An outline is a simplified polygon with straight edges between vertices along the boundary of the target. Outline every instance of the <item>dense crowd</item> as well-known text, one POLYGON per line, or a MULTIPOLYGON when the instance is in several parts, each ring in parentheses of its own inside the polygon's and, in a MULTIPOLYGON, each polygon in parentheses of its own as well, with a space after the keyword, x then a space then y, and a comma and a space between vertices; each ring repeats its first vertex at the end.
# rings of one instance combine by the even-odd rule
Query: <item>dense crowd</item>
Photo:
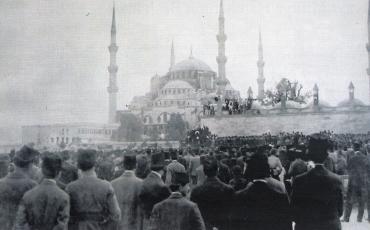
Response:
POLYGON ((358 201, 358 210, 357 221, 363 221, 365 204, 370 211, 370 154, 369 135, 344 134, 340 135, 327 131, 308 136, 299 133, 281 133, 275 136, 269 134, 251 137, 235 137, 217 138, 214 145, 207 147, 189 145, 178 149, 167 149, 155 148, 101 152, 90 149, 80 149, 76 153, 67 151, 57 152, 39 152, 27 145, 10 154, 0 154, 0 229, 71 229, 92 230, 96 229, 175 230, 194 230, 283 229, 310 230, 314 229, 333 230, 341 229, 341 221, 349 221, 353 204, 358 201), (347 185, 344 191, 343 182, 347 185))
MULTIPOLYGON (((248 111, 252 109, 253 101, 256 99, 251 98, 241 99, 229 98, 225 98, 222 103, 222 111, 228 112, 229 115, 241 114, 245 114, 248 111)), ((217 108, 218 105, 214 103, 209 102, 203 105, 203 111, 204 115, 209 116, 213 116, 216 114, 217 108)), ((217 99, 216 103, 219 100, 217 99)))

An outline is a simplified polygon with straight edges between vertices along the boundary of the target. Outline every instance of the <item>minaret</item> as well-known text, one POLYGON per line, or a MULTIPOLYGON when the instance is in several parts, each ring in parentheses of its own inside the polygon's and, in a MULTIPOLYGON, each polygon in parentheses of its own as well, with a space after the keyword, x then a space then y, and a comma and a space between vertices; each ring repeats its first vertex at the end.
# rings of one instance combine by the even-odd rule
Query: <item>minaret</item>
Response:
POLYGON ((368 56, 369 66, 367 70, 368 78, 369 76, 369 101, 370 99, 370 2, 369 0, 368 13, 368 41, 367 48, 368 56))
POLYGON ((263 51, 262 40, 261 31, 259 31, 259 36, 258 57, 259 57, 257 62, 258 70, 258 76, 257 80, 258 86, 258 95, 257 99, 259 100, 263 100, 265 96, 264 87, 265 80, 264 75, 264 67, 265 63, 263 59, 263 51))
POLYGON ((349 100, 352 101, 354 100, 354 89, 355 89, 353 84, 351 81, 348 90, 349 88, 349 100))
POLYGON ((225 55, 225 42, 227 38, 226 34, 224 32, 224 21, 225 23, 223 4, 223 0, 220 0, 220 4, 219 19, 219 32, 217 36, 218 46, 218 55, 216 59, 218 64, 218 74, 219 80, 227 81, 226 80, 226 76, 225 65, 227 61, 227 57, 225 55))
POLYGON ((313 88, 313 104, 314 108, 317 108, 319 105, 319 89, 317 84, 315 84, 313 88))
POLYGON ((117 98, 118 87, 117 86, 117 75, 118 67, 116 63, 116 54, 118 50, 118 46, 116 44, 116 32, 115 11, 115 7, 113 7, 112 23, 111 28, 111 43, 109 47, 108 47, 110 54, 110 65, 108 66, 109 78, 109 85, 107 88, 107 90, 109 94, 109 117, 108 122, 110 123, 114 123, 116 122, 117 98))
POLYGON ((172 68, 175 64, 175 59, 174 44, 172 40, 171 48, 171 52, 170 67, 170 71, 172 68))
POLYGON ((224 21, 225 23, 223 4, 223 0, 220 0, 220 7, 219 16, 218 21, 219 19, 219 31, 217 36, 216 36, 218 43, 218 55, 216 59, 216 60, 218 64, 218 75, 217 84, 218 88, 217 90, 217 94, 220 99, 218 101, 218 115, 221 116, 222 112, 222 105, 224 98, 225 88, 228 82, 226 76, 225 65, 227 61, 227 57, 225 55, 225 42, 227 38, 227 37, 224 30, 224 21))

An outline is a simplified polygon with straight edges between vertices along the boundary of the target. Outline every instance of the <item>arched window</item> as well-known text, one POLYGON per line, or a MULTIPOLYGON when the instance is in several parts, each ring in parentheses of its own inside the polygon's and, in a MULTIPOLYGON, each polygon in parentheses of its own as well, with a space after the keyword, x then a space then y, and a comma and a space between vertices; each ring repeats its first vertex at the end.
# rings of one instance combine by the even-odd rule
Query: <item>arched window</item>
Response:
POLYGON ((161 118, 162 117, 158 116, 157 121, 159 123, 161 123, 161 118))

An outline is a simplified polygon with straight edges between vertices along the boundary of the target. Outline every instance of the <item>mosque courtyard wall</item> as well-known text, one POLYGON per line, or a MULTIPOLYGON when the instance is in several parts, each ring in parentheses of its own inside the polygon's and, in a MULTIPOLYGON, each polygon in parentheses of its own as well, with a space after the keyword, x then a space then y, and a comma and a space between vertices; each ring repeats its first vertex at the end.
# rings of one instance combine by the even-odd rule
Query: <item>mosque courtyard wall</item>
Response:
POLYGON ((299 131, 305 134, 309 134, 324 130, 330 130, 336 133, 366 133, 370 131, 370 109, 362 111, 342 111, 313 113, 291 113, 271 114, 247 116, 241 115, 229 115, 218 117, 207 117, 201 119, 201 125, 206 126, 210 129, 211 132, 220 136, 239 136, 260 135, 269 132, 273 134, 276 134, 282 131, 287 132, 299 131))

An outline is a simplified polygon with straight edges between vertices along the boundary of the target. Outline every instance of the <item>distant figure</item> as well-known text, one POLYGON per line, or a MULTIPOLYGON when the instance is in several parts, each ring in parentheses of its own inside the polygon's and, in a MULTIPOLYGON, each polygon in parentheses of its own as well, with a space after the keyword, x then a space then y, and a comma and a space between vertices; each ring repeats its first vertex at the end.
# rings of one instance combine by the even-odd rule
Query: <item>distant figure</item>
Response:
POLYGON ((67 184, 78 179, 78 171, 77 167, 73 165, 70 161, 70 156, 69 152, 65 150, 61 154, 61 158, 63 162, 62 165, 61 169, 60 174, 57 180, 57 184, 60 188, 64 190, 67 185, 67 184))
POLYGON ((113 179, 114 175, 114 165, 113 161, 110 157, 103 153, 103 155, 101 159, 97 162, 96 171, 97 177, 103 180, 110 181, 113 179))
POLYGON ((44 179, 42 180, 41 184, 25 193, 18 210, 16 221, 15 229, 41 229, 45 230, 60 229, 67 229, 68 225, 70 207, 69 202, 69 196, 57 186, 56 179, 62 167, 62 161, 60 157, 53 153, 45 153, 42 163, 42 171, 44 179))
POLYGON ((194 156, 192 156, 190 157, 189 164, 188 172, 190 176, 192 185, 196 185, 197 183, 197 179, 196 170, 201 164, 200 160, 200 156, 198 154, 194 156))
MULTIPOLYGON (((360 151, 361 146, 360 143, 354 143, 354 149, 355 153, 353 157, 349 159, 348 166, 348 173, 349 177, 345 208, 344 217, 342 221, 349 222, 350 217, 354 201, 358 201, 358 210, 357 221, 361 223, 363 218, 365 205, 367 201, 367 191, 368 173, 368 169, 370 165, 368 158, 360 151)), ((370 219, 370 213, 369 216, 370 219)))
POLYGON ((165 164, 164 155, 161 151, 161 153, 153 154, 151 161, 151 171, 149 175, 143 180, 143 185, 139 195, 140 201, 144 212, 144 216, 143 229, 148 229, 149 225, 150 215, 152 211, 154 205, 164 200, 169 197, 170 193, 169 188, 165 184, 162 179, 164 172, 165 164))
POLYGON ((217 160, 213 157, 207 157, 204 163, 204 172, 207 177, 203 185, 197 186, 193 189, 190 200, 197 204, 200 210, 206 226, 206 230, 211 230, 215 227, 221 230, 228 229, 230 222, 230 216, 232 208, 233 200, 233 195, 234 191, 232 187, 223 183, 217 178, 218 164, 217 160))
POLYGON ((10 158, 8 154, 0 154, 0 179, 6 176, 8 173, 10 161, 10 158))
POLYGON ((310 137, 308 146, 309 158, 315 163, 315 167, 307 172, 296 177, 293 183, 292 190, 291 204, 293 219, 296 223, 295 230, 340 230, 341 226, 340 217, 343 211, 343 187, 340 177, 326 169, 323 164, 328 155, 327 149, 329 144, 327 139, 319 134, 315 134, 310 137))
POLYGON ((189 179, 187 173, 175 173, 172 178, 171 186, 170 184, 171 193, 170 197, 154 206, 151 216, 150 225, 150 230, 205 230, 205 226, 200 212, 197 205, 184 197, 183 194, 186 194, 187 186, 189 179))
POLYGON ((116 225, 120 219, 121 213, 112 185, 107 181, 97 178, 94 168, 97 158, 97 152, 94 150, 79 150, 77 159, 78 167, 81 171, 81 178, 67 185, 66 190, 70 197, 70 216, 69 229, 76 230, 83 230, 108 229, 116 225))
POLYGON ((150 164, 148 158, 148 156, 143 154, 139 154, 136 156, 137 166, 137 167, 135 171, 136 176, 141 179, 145 179, 151 171, 150 168, 150 164))
POLYGON ((243 174, 242 169, 239 165, 235 165, 232 169, 233 178, 230 182, 230 184, 236 192, 237 191, 244 189, 247 185, 247 181, 244 177, 243 179, 243 174))
POLYGON ((202 185, 204 182, 206 178, 205 174, 204 173, 204 169, 203 165, 206 158, 206 155, 202 155, 201 157, 200 155, 200 160, 201 164, 196 170, 196 175, 197 185, 202 185))
POLYGON ((15 153, 14 159, 14 163, 15 167, 14 172, 9 173, 5 178, 0 179, 0 228, 5 230, 12 229, 14 225, 18 206, 24 194, 29 190, 36 186, 37 182, 29 178, 29 177, 26 173, 33 161, 34 157, 36 157, 36 151, 32 151, 34 150, 29 147, 25 146, 15 153))
POLYGON ((136 160, 136 156, 132 155, 126 154, 123 160, 124 173, 119 177, 111 182, 117 197, 118 202, 121 210, 121 218, 117 229, 134 230, 142 230, 143 213, 140 206, 139 197, 140 192, 143 184, 142 180, 135 175, 136 160))

